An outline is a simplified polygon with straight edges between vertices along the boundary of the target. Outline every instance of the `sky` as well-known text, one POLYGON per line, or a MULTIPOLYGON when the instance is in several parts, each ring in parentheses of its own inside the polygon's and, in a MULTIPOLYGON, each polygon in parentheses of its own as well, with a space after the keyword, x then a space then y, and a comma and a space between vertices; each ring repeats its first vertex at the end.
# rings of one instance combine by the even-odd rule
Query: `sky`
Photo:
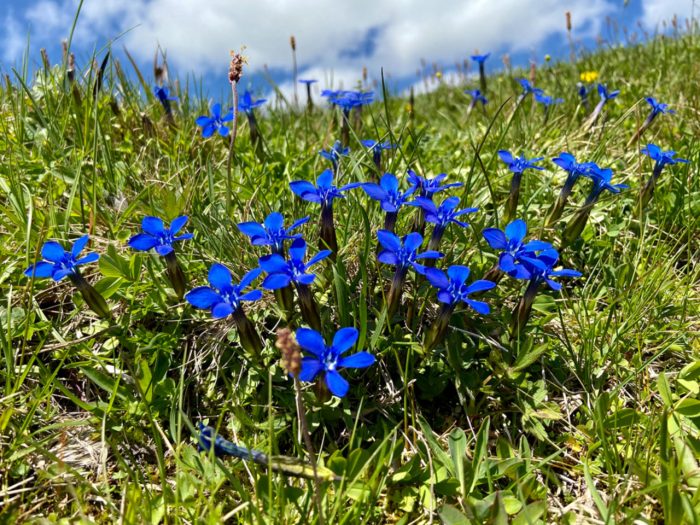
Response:
MULTIPOLYGON (((424 62, 429 69, 436 62, 447 73, 475 52, 492 52, 486 70, 502 68, 501 56, 508 54, 513 65, 526 67, 531 60, 541 63, 546 53, 557 59, 566 59, 570 52, 564 12, 572 12, 572 37, 577 48, 594 48, 599 35, 608 41, 623 40, 622 32, 615 38, 608 20, 639 34, 643 30, 651 33, 664 30, 662 22, 677 14, 681 20, 698 16, 699 0, 652 0, 430 0, 252 0, 84 0, 71 44, 80 68, 89 63, 94 52, 102 56, 107 45, 125 66, 123 48, 127 48, 151 82, 153 57, 158 45, 167 52, 170 75, 199 86, 208 97, 224 97, 228 91, 227 74, 230 50, 242 50, 249 61, 241 84, 261 95, 272 91, 267 76, 289 95, 293 92, 290 35, 296 36, 299 78, 318 78, 317 88, 356 88, 366 66, 370 81, 381 78, 381 70, 394 91, 406 90, 411 85, 422 88, 416 72, 424 62)), ((46 48, 53 64, 61 60, 61 41, 68 38, 80 0, 0 0, 0 16, 4 18, 4 31, 0 33, 0 70, 6 73, 21 66, 24 53, 29 48, 29 66, 35 68, 40 61, 39 48, 46 48)))

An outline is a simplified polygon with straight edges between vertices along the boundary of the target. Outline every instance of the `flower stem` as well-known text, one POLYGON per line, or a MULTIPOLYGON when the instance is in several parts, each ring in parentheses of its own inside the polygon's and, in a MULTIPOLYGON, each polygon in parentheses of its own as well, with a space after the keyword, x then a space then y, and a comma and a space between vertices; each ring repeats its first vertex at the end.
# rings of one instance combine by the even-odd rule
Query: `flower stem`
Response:
POLYGON ((566 226, 562 238, 562 247, 568 246, 579 238, 586 225, 596 200, 590 202, 587 200, 586 204, 577 211, 566 226))
POLYGON ((540 283, 538 280, 531 280, 524 294, 519 303, 513 311, 511 325, 511 338, 515 338, 524 332, 532 310, 532 306, 538 290, 540 283))
POLYGON ((510 222, 515 216, 518 204, 519 198, 521 180, 522 174, 520 173, 514 173, 511 182, 511 189, 506 204, 503 218, 506 223, 510 222))
POLYGON ((480 82, 480 86, 482 94, 486 95, 487 88, 485 70, 485 66, 483 62, 480 62, 479 65, 480 82))
POLYGON ((335 261, 337 253, 337 240, 336 231, 334 225, 333 210, 332 202, 322 206, 321 213, 319 249, 328 249, 332 252, 330 256, 331 260, 335 261))
POLYGON ((247 317, 242 307, 239 307, 234 311, 232 315, 238 331, 241 345, 244 349, 257 358, 260 354, 263 348, 263 344, 259 334, 258 333, 253 324, 247 317))
POLYGON ((661 174, 663 167, 660 163, 657 163, 654 168, 652 175, 647 182, 641 191, 639 203, 641 212, 646 207, 653 196, 655 189, 657 180, 661 174))
POLYGON ((277 303, 282 308, 285 321, 289 324, 293 318, 294 308, 294 302, 293 293, 290 285, 277 289, 274 292, 277 303))
POLYGON ((81 294, 85 302, 97 315, 106 320, 112 320, 112 315, 108 305, 100 293, 86 281, 78 271, 68 276, 71 281, 81 294))
POLYGON ((556 200, 550 208, 545 219, 545 227, 551 227, 561 216, 573 188, 576 178, 569 175, 556 200))
POLYGON ((392 280, 391 286, 386 300, 388 321, 390 321, 398 309, 401 301, 402 294, 407 272, 407 268, 399 267, 396 271, 392 280))
POLYGON ((164 256, 166 262, 168 279, 169 279, 179 300, 182 300, 183 296, 184 296, 187 282, 184 272, 178 262, 174 251, 173 251, 164 256))
POLYGON ((299 300, 299 304, 302 317, 307 324, 316 331, 321 332, 322 328, 319 310, 317 304, 309 287, 303 284, 295 283, 299 300))
POLYGON ((231 85, 233 101, 233 106, 232 110, 233 114, 232 129, 230 136, 229 153, 227 163, 227 213, 230 212, 232 201, 233 183, 232 185, 232 163, 234 155, 234 147, 237 134, 238 120, 238 100, 237 81, 232 81, 231 85))
POLYGON ((425 352, 428 352, 444 341, 451 316, 456 305, 442 303, 437 317, 426 334, 424 341, 424 348, 425 352))

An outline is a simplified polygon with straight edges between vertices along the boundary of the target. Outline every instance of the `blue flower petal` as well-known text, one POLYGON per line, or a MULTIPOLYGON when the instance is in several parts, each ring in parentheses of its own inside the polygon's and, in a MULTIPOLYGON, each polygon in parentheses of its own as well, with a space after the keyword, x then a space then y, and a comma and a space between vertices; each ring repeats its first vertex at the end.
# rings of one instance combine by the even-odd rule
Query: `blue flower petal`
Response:
POLYGON ((295 333, 296 340, 303 350, 310 352, 320 357, 324 354, 326 347, 324 340, 320 333, 315 330, 308 328, 298 328, 295 333))
POLYGON ((335 350, 340 354, 341 354, 348 350, 355 345, 359 335, 358 331, 353 327, 345 327, 347 328, 342 328, 337 331, 334 337, 332 345, 335 350))
POLYGON ((522 219, 516 219, 506 226, 505 231, 505 235, 509 240, 513 240, 522 241, 525 237, 527 233, 527 227, 525 223, 522 219))
POLYGON ((473 309, 482 315, 486 315, 490 313, 490 308, 488 304, 484 302, 470 299, 467 298, 464 302, 469 305, 473 309))
POLYGON ((253 290, 249 292, 240 296, 239 299, 241 301, 250 301, 248 302, 256 301, 262 299, 263 296, 262 291, 258 290, 253 290))
POLYGON ((219 319, 224 318, 230 315, 235 311, 233 307, 230 303, 226 302, 219 302, 213 306, 211 313, 212 313, 212 317, 219 319))
POLYGON ((147 233, 141 233, 134 236, 128 241, 128 245, 132 248, 136 250, 143 251, 147 251, 155 247, 159 243, 158 239, 151 235, 147 233))
POLYGON ((429 268, 426 272, 426 277, 429 282, 433 286, 439 289, 445 289, 450 285, 449 280, 443 271, 435 268, 429 268))
POLYGON ((281 255, 277 254, 272 254, 263 257, 259 259, 260 266, 263 270, 269 274, 276 273, 285 272, 289 269, 286 261, 281 255))
POLYGON ((301 364, 301 370, 298 376, 299 380, 307 382, 313 381, 318 374, 323 368, 323 364, 317 358, 311 357, 303 357, 301 364))
POLYGON ((232 277, 230 271, 223 265, 219 263, 214 263, 210 268, 208 274, 208 281, 214 288, 221 291, 230 288, 232 285, 232 277))
POLYGON ((264 227, 260 224, 256 222, 242 222, 237 225, 238 229, 245 235, 249 237, 258 236, 262 237, 266 237, 267 233, 264 227))
POLYGON ((328 257, 332 254, 332 250, 323 250, 318 252, 315 256, 311 258, 305 266, 305 270, 310 268, 322 260, 328 257))
POLYGON ((393 266, 399 265, 400 262, 395 252, 388 250, 382 250, 377 256, 378 261, 382 263, 390 265, 395 265, 393 266))
POLYGON ((496 250, 503 250, 507 249, 507 239, 504 233, 500 230, 496 228, 488 228, 483 230, 482 234, 484 238, 491 247, 496 250))
POLYGON ((75 241, 71 249, 71 253, 74 258, 77 258, 84 248, 89 240, 89 235, 84 235, 75 241))
POLYGON ((99 260, 100 255, 96 252, 92 252, 87 254, 83 257, 76 260, 74 264, 77 265, 81 265, 91 263, 96 261, 99 260))
POLYGON ((365 368, 370 366, 376 362, 376 359, 374 355, 365 351, 361 351, 346 357, 341 357, 337 364, 338 367, 347 368, 365 368))
POLYGON ((447 274, 451 280, 456 282, 460 284, 465 284, 470 274, 470 270, 468 267, 460 265, 453 265, 448 268, 447 274))
POLYGON ((246 273, 241 280, 239 285, 239 289, 242 290, 249 286, 253 281, 259 277, 263 270, 262 268, 255 268, 246 273))
POLYGON ((174 251, 172 246, 168 244, 163 244, 155 246, 155 251, 161 256, 165 256, 169 254, 174 251))
POLYGON ((261 286, 266 289, 270 290, 274 290, 283 288, 289 285, 291 281, 291 277, 285 273, 272 273, 265 278, 261 286))
POLYGON ((163 221, 159 217, 147 216, 142 219, 142 227, 143 231, 152 235, 157 236, 165 233, 165 229, 163 221))
POLYGON ((336 370, 332 370, 326 372, 325 380, 330 392, 338 397, 343 397, 346 395, 349 388, 349 384, 336 370))
POLYGON ((54 264, 47 262, 41 261, 31 266, 25 270, 24 275, 28 277, 41 278, 47 278, 52 277, 54 268, 54 264))
POLYGON ((185 295, 185 298, 193 307, 203 309, 208 309, 222 300, 221 296, 211 288, 207 286, 201 286, 193 289, 185 295))
POLYGON ((278 212, 271 212, 266 218, 264 222, 265 227, 270 231, 277 231, 282 229, 284 224, 284 218, 282 214, 278 212))
POLYGON ((47 241, 43 246, 41 252, 43 259, 54 262, 60 262, 66 256, 66 252, 62 246, 58 242, 52 241, 47 241))
POLYGON ((176 218, 172 221, 169 230, 172 235, 176 235, 188 221, 188 216, 184 215, 176 218))

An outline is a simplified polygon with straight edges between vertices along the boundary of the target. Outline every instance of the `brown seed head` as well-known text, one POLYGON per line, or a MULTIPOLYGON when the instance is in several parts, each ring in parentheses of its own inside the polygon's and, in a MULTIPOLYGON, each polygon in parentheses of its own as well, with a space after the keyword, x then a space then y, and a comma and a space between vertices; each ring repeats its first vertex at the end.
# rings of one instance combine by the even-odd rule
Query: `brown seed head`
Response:
POLYGON ((296 51, 296 41, 294 35, 293 35, 291 36, 290 37, 290 44, 292 51, 296 51))
POLYGON ((565 13, 566 17, 566 28, 569 33, 572 29, 572 24, 571 13, 572 12, 568 11, 565 13))
POLYGON ((283 368, 290 374, 295 377, 297 377, 301 370, 301 353, 300 348, 292 332, 289 328, 282 328, 277 331, 277 339, 275 345, 281 352, 281 363, 283 368))
POLYGON ((243 74, 243 65, 247 63, 246 59, 243 55, 232 50, 230 53, 231 55, 231 59, 228 76, 231 83, 235 83, 239 82, 243 74))

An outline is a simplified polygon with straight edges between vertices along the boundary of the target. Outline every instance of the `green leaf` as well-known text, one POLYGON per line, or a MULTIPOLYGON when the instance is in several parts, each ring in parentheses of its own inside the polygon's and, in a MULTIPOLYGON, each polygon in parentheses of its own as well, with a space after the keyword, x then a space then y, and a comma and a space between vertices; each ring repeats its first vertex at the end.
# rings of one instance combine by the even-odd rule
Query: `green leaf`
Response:
POLYGON ((470 520, 456 508, 454 506, 446 504, 438 510, 438 514, 444 525, 471 525, 470 520))
POLYGON ((455 473, 460 485, 460 490, 463 497, 466 497, 467 482, 465 474, 465 469, 464 464, 466 457, 467 440, 464 432, 459 428, 455 428, 450 434, 448 438, 448 444, 454 470, 455 473))

